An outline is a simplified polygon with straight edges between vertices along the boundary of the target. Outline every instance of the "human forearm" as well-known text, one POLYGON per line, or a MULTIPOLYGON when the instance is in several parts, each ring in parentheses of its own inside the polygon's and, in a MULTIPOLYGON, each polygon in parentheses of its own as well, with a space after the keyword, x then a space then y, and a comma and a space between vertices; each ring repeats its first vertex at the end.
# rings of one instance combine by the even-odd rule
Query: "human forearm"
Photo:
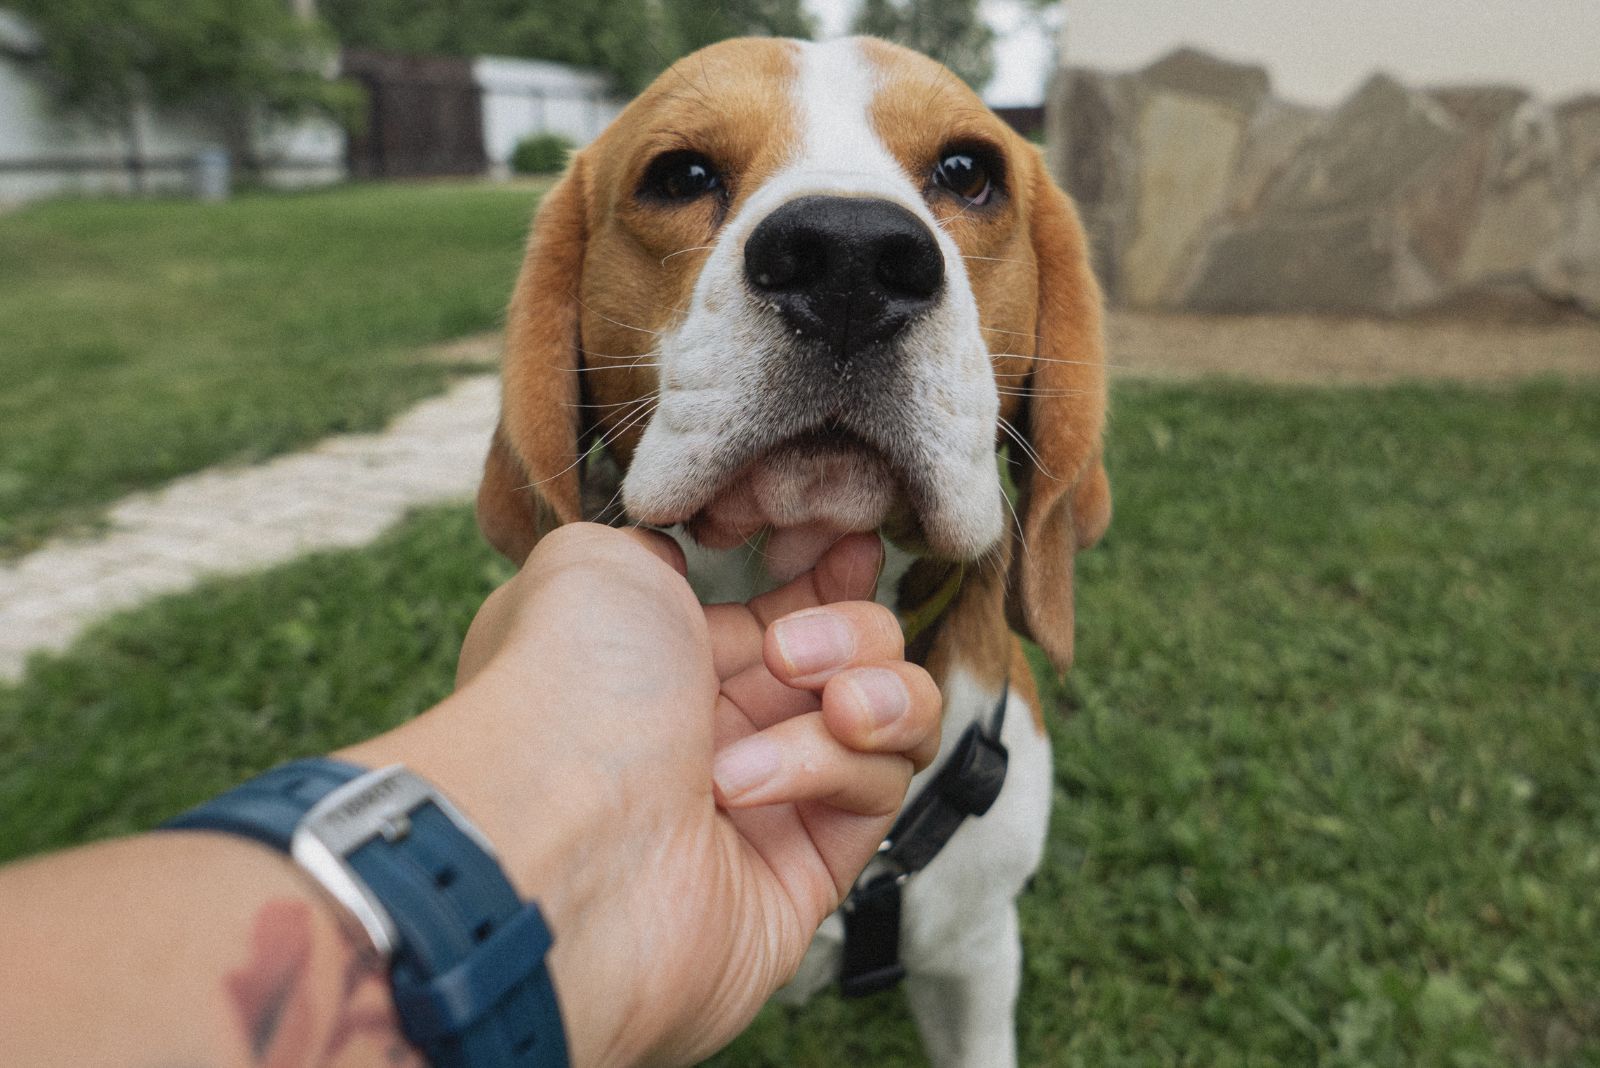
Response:
MULTIPOLYGON (((398 729, 335 755, 370 769, 397 762, 432 783, 486 835, 519 898, 536 901, 556 940, 546 962, 560 998, 571 1064, 694 1063, 732 1038, 798 964, 808 940, 882 839, 912 773, 936 751, 939 694, 924 670, 905 663, 898 626, 884 608, 849 601, 871 592, 880 556, 875 539, 843 539, 811 573, 744 606, 700 607, 677 570, 682 560, 661 538, 572 524, 545 538, 519 575, 488 600, 468 635, 456 694, 398 729)), ((0 870, 0 1065, 339 1065, 421 1063, 401 1040, 386 970, 333 901, 286 858, 239 838, 196 832, 146 835, 0 870)))
POLYGON ((421 1064, 399 1033, 386 977, 359 941, 341 927, 336 909, 287 859, 241 839, 205 834, 161 834, 94 845, 0 871, 0 990, 5 990, 0 1028, 0 1065, 237 1066, 280 1068, 318 1065, 421 1064))
MULTIPOLYGON (((422 1064, 400 1036, 385 969, 337 905, 286 857, 244 839, 211 833, 163 832, 71 850, 0 871, 0 1065, 240 1065, 296 1068, 303 1065, 422 1064)), ((630 1013, 641 1026, 648 1008, 590 996, 579 967, 586 957, 606 954, 604 939, 591 946, 584 932, 617 935, 613 924, 588 916, 595 888, 612 876, 608 866, 579 859, 615 830, 622 799, 602 781, 604 760, 572 749, 578 738, 554 747, 560 760, 526 737, 542 722, 534 700, 491 673, 408 724, 335 755, 369 767, 401 762, 431 781, 489 836, 521 897, 538 900, 560 937, 552 964, 560 992, 577 994, 567 1011, 574 1064, 615 1064, 634 1058, 624 1039, 650 1029, 625 1026, 630 1013)))

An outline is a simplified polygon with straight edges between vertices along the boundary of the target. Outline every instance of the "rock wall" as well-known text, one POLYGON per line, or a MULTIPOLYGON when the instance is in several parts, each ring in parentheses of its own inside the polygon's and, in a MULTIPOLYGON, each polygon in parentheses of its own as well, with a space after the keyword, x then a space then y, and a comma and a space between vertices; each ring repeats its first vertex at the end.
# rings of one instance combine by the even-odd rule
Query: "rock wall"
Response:
POLYGON ((1077 199, 1090 232, 1102 280, 1113 300, 1132 306, 1230 312, 1289 311, 1395 314, 1487 298, 1572 305, 1600 315, 1600 94, 1549 106, 1512 87, 1457 87, 1416 90, 1377 74, 1338 107, 1324 112, 1275 99, 1265 71, 1184 48, 1133 74, 1070 69, 1056 75, 1046 107, 1047 152, 1058 177, 1077 199))

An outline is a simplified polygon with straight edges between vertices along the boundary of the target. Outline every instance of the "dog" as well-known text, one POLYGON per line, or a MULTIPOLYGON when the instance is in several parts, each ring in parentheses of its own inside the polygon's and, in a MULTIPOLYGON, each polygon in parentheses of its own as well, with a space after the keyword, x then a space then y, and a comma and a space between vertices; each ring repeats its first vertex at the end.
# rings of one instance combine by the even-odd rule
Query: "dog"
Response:
MULTIPOLYGON (((917 797, 970 726, 1006 712, 998 738, 1009 758, 1002 788, 984 816, 966 819, 927 865, 903 883, 898 948, 911 1007, 932 1063, 943 1066, 1013 1065, 1021 956, 1015 900, 1043 856, 1053 772, 1039 699, 1014 629, 1037 643, 1060 672, 1072 661, 1074 554, 1098 541, 1111 517, 1101 442, 1106 406, 1100 296, 1075 208, 1048 176, 1037 150, 1001 122, 959 79, 933 60, 876 38, 815 43, 754 37, 721 42, 676 62, 575 158, 540 206, 509 310, 501 418, 489 450, 477 505, 482 533, 515 563, 553 526, 586 518, 669 527, 686 550, 697 589, 706 600, 743 599, 805 570, 842 532, 884 530, 888 544, 879 597, 907 621, 908 651, 932 672, 944 696, 942 755, 910 788, 917 797)), ((838 913, 826 920, 782 998, 801 1001, 838 977, 846 926, 838 913)))

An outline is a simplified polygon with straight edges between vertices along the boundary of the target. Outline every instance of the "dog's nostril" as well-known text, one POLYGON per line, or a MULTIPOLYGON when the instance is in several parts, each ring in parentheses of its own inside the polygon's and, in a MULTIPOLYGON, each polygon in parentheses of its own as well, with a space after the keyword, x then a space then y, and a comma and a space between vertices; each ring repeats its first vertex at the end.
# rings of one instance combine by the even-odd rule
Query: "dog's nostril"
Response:
POLYGON ((787 286, 797 274, 797 261, 792 257, 774 257, 759 268, 752 268, 751 279, 760 289, 778 289, 787 286))
POLYGON ((746 255, 747 276, 756 287, 765 290, 786 290, 815 284, 827 272, 827 251, 808 235, 791 235, 786 239, 758 241, 754 235, 747 246, 746 255))
POLYGON ((936 294, 943 280, 943 264, 939 248, 930 240, 919 240, 917 236, 901 234, 886 240, 880 249, 875 268, 876 277, 883 286, 894 295, 920 299, 930 298, 936 294))

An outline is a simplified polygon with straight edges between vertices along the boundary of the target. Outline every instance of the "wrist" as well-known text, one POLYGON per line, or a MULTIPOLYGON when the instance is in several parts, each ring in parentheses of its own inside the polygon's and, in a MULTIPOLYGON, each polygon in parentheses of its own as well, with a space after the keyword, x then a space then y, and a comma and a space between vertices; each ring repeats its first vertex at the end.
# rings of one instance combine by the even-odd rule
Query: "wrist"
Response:
POLYGON ((370 769, 399 763, 437 788, 482 832, 492 846, 504 872, 522 898, 539 901, 548 915, 584 909, 603 884, 586 876, 590 866, 573 863, 605 827, 604 800, 579 787, 587 777, 575 775, 570 762, 555 759, 556 746, 539 743, 539 731, 525 695, 510 703, 491 678, 481 677, 425 713, 384 734, 330 755, 370 769), (512 722, 504 710, 521 705, 522 709, 512 722))
POLYGON ((555 939, 548 961, 562 1008, 573 1065, 636 1064, 642 1051, 630 1042, 651 1031, 642 1025, 648 1006, 631 1004, 613 980, 635 962, 633 940, 619 923, 614 900, 630 874, 611 865, 622 806, 617 792, 595 781, 600 760, 576 758, 553 738, 543 714, 518 681, 487 670, 433 709, 385 734, 332 755, 368 768, 400 763, 438 789, 484 834, 521 899, 537 903, 555 939))
POLYGON ((406 1037, 439 1068, 492 1065, 508 1068, 563 1068, 570 1063, 561 1013, 547 962, 553 936, 541 909, 518 894, 484 835, 436 786, 399 763, 372 770, 348 761, 312 758, 282 764, 164 823, 164 830, 224 832, 257 841, 288 855, 352 915, 377 953, 406 1037))

